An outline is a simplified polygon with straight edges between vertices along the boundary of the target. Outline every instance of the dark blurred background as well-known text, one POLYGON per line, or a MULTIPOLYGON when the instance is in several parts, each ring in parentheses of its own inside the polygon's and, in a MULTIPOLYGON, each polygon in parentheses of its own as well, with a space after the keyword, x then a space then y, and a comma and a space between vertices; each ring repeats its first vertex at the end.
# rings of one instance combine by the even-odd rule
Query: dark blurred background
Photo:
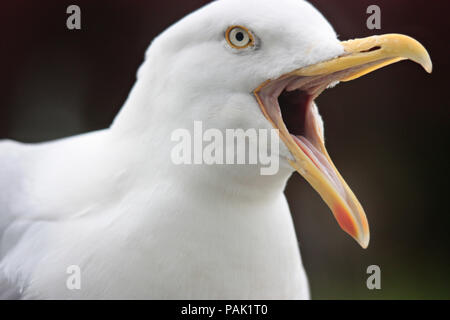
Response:
MULTIPOLYGON (((371 245, 364 251, 340 229, 326 206, 313 189, 297 173, 290 181, 286 192, 293 214, 313 297, 317 299, 413 299, 450 298, 450 216, 448 206, 449 176, 447 150, 449 115, 448 90, 449 80, 449 18, 450 6, 448 1, 411 0, 331 0, 311 1, 331 22, 342 40, 382 33, 404 33, 417 39, 428 49, 434 64, 433 75, 427 75, 416 63, 404 62, 390 66, 353 82, 345 83, 324 93, 317 101, 326 125, 327 147, 335 163, 365 208, 371 228, 371 245), (366 29, 366 7, 374 3, 381 7, 382 30, 366 29), (366 267, 373 264, 381 267, 381 290, 367 290, 366 285, 366 267)), ((0 3, 0 33, 1 39, 0 62, 0 139, 9 138, 27 142, 35 142, 58 138, 107 127, 119 110, 135 80, 136 71, 152 38, 183 16, 208 2, 199 0, 133 1, 126 0, 116 1, 26 1, 19 1, 0 3), (72 32, 66 28, 66 8, 72 4, 80 5, 82 13, 82 30, 72 32)))

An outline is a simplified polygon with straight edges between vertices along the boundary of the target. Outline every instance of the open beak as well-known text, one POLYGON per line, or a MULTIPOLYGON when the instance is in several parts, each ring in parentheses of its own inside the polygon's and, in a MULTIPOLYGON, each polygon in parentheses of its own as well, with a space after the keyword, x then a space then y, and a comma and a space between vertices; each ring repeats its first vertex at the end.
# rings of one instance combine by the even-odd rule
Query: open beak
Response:
POLYGON ((363 208, 334 165, 325 147, 320 117, 314 103, 314 99, 329 86, 340 81, 350 81, 382 67, 402 60, 409 59, 418 63, 428 72, 432 72, 432 65, 431 60, 426 50, 419 42, 408 36, 397 34, 389 34, 341 42, 346 52, 339 57, 295 70, 275 80, 268 80, 255 89, 254 93, 264 115, 279 132, 280 137, 292 154, 293 159, 288 159, 289 163, 311 184, 330 208, 341 228, 351 236, 365 249, 368 245, 370 237, 368 223, 363 208))

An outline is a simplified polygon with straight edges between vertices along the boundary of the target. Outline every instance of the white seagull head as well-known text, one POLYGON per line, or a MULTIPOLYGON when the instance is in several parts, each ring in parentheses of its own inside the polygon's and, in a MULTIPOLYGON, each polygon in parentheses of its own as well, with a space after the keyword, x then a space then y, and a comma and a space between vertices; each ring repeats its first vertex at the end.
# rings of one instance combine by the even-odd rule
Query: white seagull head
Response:
POLYGON ((432 67, 429 55, 420 43, 405 35, 391 34, 341 42, 330 25, 320 12, 304 0, 218 0, 192 13, 172 26, 155 39, 146 54, 146 60, 138 71, 138 80, 126 104, 115 122, 117 126, 123 126, 128 130, 152 131, 151 135, 161 135, 160 124, 164 123, 169 130, 181 127, 191 127, 193 121, 201 120, 210 128, 239 128, 278 129, 281 141, 280 158, 283 164, 298 171, 320 195, 330 208, 342 229, 352 236, 365 249, 369 242, 369 230, 366 217, 362 207, 331 161, 324 144, 323 125, 314 100, 322 91, 340 81, 348 81, 387 65, 405 59, 410 59, 420 64, 430 73, 432 67))

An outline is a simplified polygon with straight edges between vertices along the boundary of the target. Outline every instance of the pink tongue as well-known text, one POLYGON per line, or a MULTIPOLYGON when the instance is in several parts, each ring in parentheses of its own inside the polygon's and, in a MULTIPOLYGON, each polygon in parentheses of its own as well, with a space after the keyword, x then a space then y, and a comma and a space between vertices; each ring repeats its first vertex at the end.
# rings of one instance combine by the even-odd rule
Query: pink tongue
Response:
POLYGON ((329 181, 332 182, 338 192, 345 198, 346 193, 341 183, 334 170, 329 163, 327 159, 308 139, 303 136, 295 136, 291 134, 291 135, 296 143, 302 150, 311 160, 321 172, 325 174, 329 181))

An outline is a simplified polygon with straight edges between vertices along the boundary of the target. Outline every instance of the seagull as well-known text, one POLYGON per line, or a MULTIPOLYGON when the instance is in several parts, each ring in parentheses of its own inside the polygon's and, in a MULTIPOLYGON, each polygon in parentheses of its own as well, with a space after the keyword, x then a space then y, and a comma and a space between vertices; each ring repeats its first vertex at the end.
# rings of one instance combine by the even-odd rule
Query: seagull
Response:
POLYGON ((314 99, 325 90, 341 82, 349 81, 400 60, 410 59, 431 73, 432 64, 428 53, 419 42, 405 35, 389 34, 340 42, 332 27, 317 9, 304 0, 219 0, 210 3, 180 20, 153 40, 137 73, 137 80, 121 110, 109 128, 49 142, 29 144, 8 140, 0 141, 0 297, 4 299, 310 299, 309 288, 290 211, 283 191, 290 176, 296 171, 308 181, 329 207, 340 227, 366 249, 369 242, 369 227, 363 208, 332 162, 325 148, 324 127, 314 99), (192 131, 194 121, 201 121, 205 128, 278 130, 279 150, 273 150, 280 162, 278 171, 272 175, 261 175, 260 165, 232 164, 175 164, 170 156, 174 146, 171 133, 180 128, 192 131), (76 288, 67 285, 75 266, 79 276, 76 288))

